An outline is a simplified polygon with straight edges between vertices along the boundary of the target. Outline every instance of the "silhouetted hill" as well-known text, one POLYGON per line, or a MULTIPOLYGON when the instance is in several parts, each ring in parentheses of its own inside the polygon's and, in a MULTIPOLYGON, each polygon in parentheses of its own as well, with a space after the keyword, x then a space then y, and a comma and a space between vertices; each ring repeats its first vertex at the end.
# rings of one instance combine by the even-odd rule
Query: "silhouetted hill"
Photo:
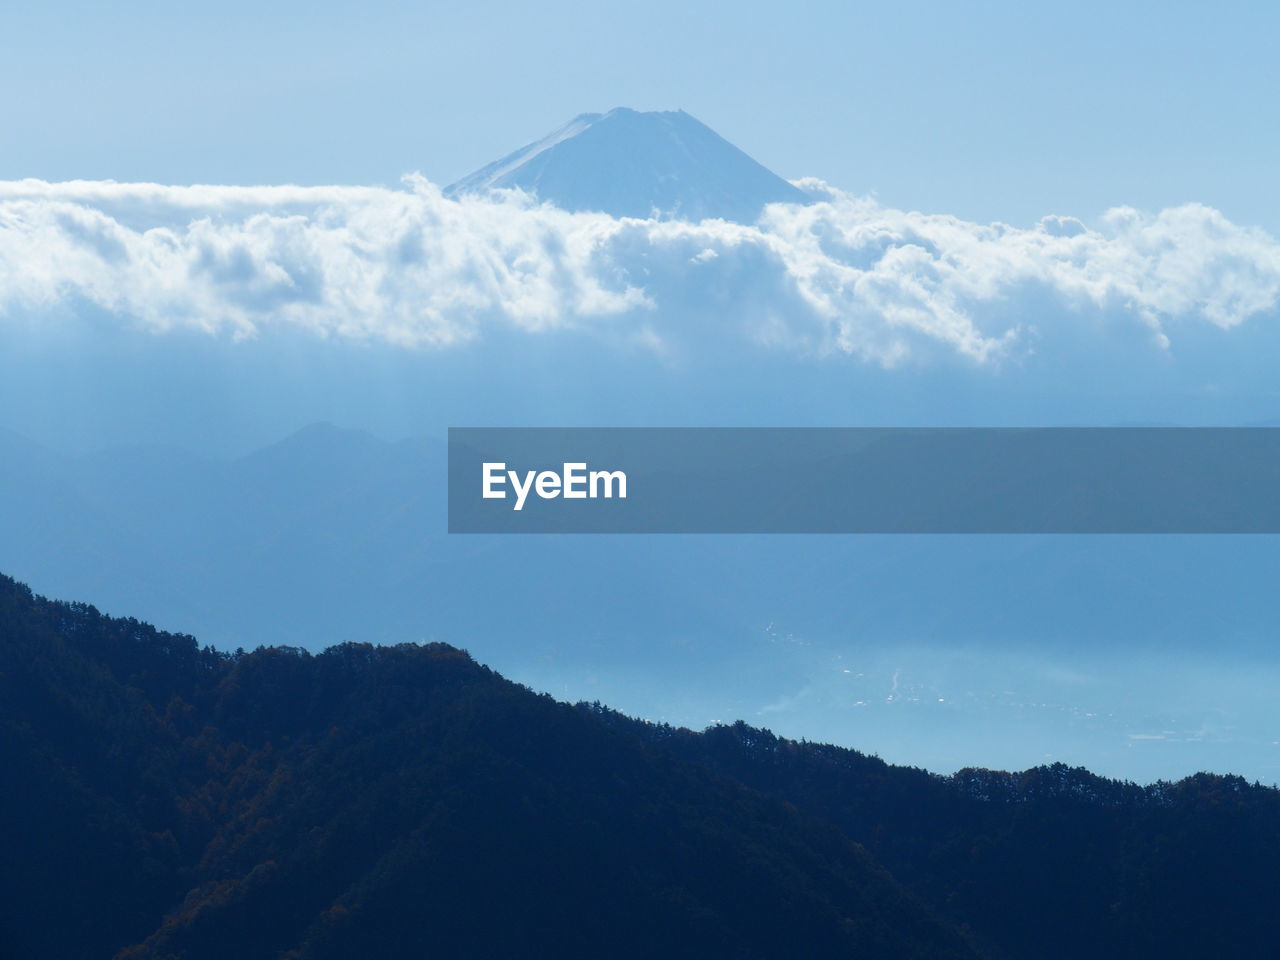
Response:
POLYGON ((894 876, 971 934, 989 956, 1003 958, 1097 958, 1247 956, 1271 953, 1280 927, 1280 792, 1236 777, 1205 774, 1144 786, 1101 778, 1083 769, 1056 764, 1014 773, 969 768, 947 778, 835 746, 786 740, 738 722, 699 733, 636 721, 594 704, 580 707, 665 749, 683 761, 700 763, 829 822, 868 849, 894 876))
POLYGON ((47 602, 7 578, 0 581, 0 742, 4 755, 0 807, 11 834, 0 878, 0 936, 7 957, 264 958, 609 956, 614 957, 972 957, 961 938, 836 829, 700 764, 679 761, 634 733, 504 680, 452 647, 343 645, 317 656, 289 647, 226 655, 131 620, 105 618, 92 607, 47 602))
POLYGON ((345 958, 358 956, 791 957, 1190 958, 1269 955, 1280 934, 1280 791, 1210 774, 1140 788, 1056 764, 1013 774, 969 769, 947 778, 836 747, 786 740, 740 723, 696 732, 634 720, 595 704, 572 707, 510 683, 449 645, 341 645, 316 656, 289 646, 229 654, 81 604, 51 603, 0 577, 0 810, 8 827, 0 886, 0 937, 8 957, 234 958, 345 958))

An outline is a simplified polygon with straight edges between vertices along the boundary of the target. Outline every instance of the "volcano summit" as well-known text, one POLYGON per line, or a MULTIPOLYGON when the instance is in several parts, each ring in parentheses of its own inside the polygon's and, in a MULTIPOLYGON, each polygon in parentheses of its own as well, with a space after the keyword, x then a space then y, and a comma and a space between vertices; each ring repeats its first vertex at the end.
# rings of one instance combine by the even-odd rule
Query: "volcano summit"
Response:
POLYGON ((445 189, 453 197, 516 187, 569 211, 602 211, 617 217, 660 217, 695 221, 712 218, 752 223, 767 203, 808 203, 807 195, 760 164, 685 111, 642 112, 620 107, 603 114, 583 114, 541 139, 486 166, 445 189))

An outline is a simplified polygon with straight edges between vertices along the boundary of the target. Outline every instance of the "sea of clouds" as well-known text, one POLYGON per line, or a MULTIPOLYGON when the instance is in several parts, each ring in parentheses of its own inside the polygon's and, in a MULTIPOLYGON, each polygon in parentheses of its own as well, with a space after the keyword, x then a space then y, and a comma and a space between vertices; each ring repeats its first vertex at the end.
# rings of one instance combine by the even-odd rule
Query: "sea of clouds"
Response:
POLYGON ((595 331, 661 352, 690 339, 691 331, 812 355, 844 354, 890 368, 939 351, 981 366, 1028 354, 1040 345, 1045 303, 1068 323, 1129 325, 1159 352, 1185 323, 1229 329, 1274 319, 1280 299, 1280 242, 1259 229, 1233 224, 1212 208, 1192 203, 1150 214, 1116 207, 1091 226, 1071 217, 1047 216, 1030 229, 892 209, 812 180, 798 182, 814 203, 768 206, 755 224, 618 219, 602 214, 565 212, 515 192, 453 201, 416 174, 399 188, 188 186, 102 182, 0 181, 0 319, 53 323, 84 305, 157 333, 184 327, 248 339, 275 324, 301 328, 322 337, 380 341, 417 349, 444 349, 501 328, 534 334, 557 330, 595 331))

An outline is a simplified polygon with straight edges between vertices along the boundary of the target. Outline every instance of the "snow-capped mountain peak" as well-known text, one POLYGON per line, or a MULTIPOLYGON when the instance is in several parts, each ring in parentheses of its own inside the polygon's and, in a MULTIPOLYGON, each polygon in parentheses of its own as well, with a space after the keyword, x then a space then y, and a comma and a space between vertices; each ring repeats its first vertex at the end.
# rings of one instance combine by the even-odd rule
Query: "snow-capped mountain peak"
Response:
POLYGON ((808 197, 684 111, 644 112, 618 107, 604 114, 582 114, 543 138, 489 164, 447 188, 447 195, 481 194, 494 189, 519 188, 566 210, 599 210, 615 216, 675 218, 689 220, 717 218, 752 223, 765 204, 775 202, 805 203, 808 197))

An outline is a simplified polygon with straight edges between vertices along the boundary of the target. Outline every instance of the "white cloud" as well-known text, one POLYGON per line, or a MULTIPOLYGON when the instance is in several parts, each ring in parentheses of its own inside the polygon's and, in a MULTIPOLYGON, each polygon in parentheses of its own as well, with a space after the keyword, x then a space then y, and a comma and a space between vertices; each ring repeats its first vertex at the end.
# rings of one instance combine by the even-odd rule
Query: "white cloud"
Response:
POLYGON ((1071 217, 1047 216, 1030 230, 894 210, 810 180, 800 185, 818 201, 808 206, 773 205, 754 227, 728 223, 618 220, 602 214, 570 214, 514 194, 452 202, 421 177, 409 177, 401 189, 350 187, 246 187, 26 181, 0 183, 0 316, 51 318, 86 303, 156 332, 184 326, 245 338, 277 323, 305 328, 320 336, 381 340, 412 347, 446 347, 500 326, 534 332, 566 328, 616 330, 606 319, 635 314, 625 339, 654 349, 700 337, 733 337, 813 354, 847 354, 888 367, 940 349, 983 364, 1033 349, 1038 316, 1019 312, 1028 290, 1084 315, 1150 328, 1154 343, 1168 343, 1180 321, 1229 329, 1275 311, 1280 300, 1280 243, 1261 231, 1232 224, 1214 209, 1192 204, 1149 215, 1124 207, 1109 212, 1096 230, 1071 217))

